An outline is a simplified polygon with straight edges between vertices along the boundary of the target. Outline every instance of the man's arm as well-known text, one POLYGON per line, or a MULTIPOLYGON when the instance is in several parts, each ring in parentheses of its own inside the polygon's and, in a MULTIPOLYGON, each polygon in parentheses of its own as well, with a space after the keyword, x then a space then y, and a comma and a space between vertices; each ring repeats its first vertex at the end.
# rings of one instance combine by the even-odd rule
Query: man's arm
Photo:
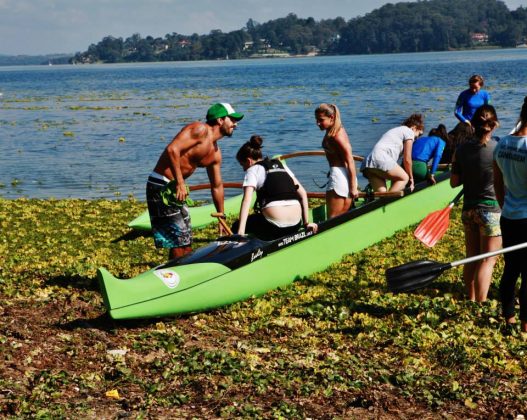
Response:
POLYGON ((194 147, 198 145, 207 138, 208 132, 204 124, 200 123, 195 123, 186 127, 178 133, 167 147, 167 154, 170 162, 170 166, 174 177, 177 183, 176 198, 179 200, 185 200, 188 194, 186 189, 185 180, 181 166, 182 156, 194 147))
POLYGON ((221 174, 221 154, 218 148, 217 155, 218 153, 218 160, 214 164, 210 165, 206 168, 208 176, 211 186, 211 194, 213 202, 217 211, 223 213, 224 211, 224 191, 223 182, 221 174))

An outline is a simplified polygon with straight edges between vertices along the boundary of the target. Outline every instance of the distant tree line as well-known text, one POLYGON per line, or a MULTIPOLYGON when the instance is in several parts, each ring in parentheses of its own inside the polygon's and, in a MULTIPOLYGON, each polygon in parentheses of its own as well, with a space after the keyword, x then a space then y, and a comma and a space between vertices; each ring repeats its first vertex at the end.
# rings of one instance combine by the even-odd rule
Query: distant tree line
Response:
POLYGON ((71 54, 51 54, 49 55, 37 55, 33 56, 29 55, 0 55, 0 66, 32 65, 64 64, 68 64, 72 62, 71 54))
POLYGON ((489 45, 500 47, 513 47, 527 41, 527 9, 522 7, 511 12, 501 0, 425 0, 416 2, 389 3, 364 16, 345 21, 342 17, 318 21, 312 18, 302 19, 293 14, 261 24, 250 19, 243 29, 225 33, 216 29, 205 35, 184 35, 174 32, 162 38, 142 37, 137 33, 125 39, 108 36, 98 43, 90 45, 87 51, 78 53, 70 61, 76 63, 103 63, 199 60, 210 59, 232 59, 281 55, 320 54, 358 54, 439 51, 489 45))

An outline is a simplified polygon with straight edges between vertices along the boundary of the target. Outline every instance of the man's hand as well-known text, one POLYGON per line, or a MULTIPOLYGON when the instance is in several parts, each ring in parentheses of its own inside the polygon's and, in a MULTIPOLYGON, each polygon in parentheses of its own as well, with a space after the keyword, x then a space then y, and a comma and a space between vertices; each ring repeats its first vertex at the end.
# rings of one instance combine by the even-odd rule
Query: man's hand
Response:
POLYGON ((185 183, 177 184, 176 195, 177 200, 182 201, 183 201, 187 198, 188 194, 187 189, 185 183))

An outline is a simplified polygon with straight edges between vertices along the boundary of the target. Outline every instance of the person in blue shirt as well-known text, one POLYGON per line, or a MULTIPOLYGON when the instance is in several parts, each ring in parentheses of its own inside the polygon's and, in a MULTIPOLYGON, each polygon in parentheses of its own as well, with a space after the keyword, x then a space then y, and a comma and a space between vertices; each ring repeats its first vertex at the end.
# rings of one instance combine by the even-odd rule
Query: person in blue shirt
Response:
POLYGON ((435 173, 446 145, 448 142, 448 135, 446 127, 442 124, 439 124, 437 128, 433 128, 429 133, 428 136, 421 137, 414 141, 412 149, 412 170, 415 184, 426 179, 432 184, 436 184, 435 173), (428 167, 428 162, 433 158, 430 170, 428 167))
POLYGON ((462 123, 471 125, 471 120, 474 115, 476 110, 483 105, 488 105, 491 101, 490 94, 481 88, 484 86, 484 80, 482 76, 478 75, 472 75, 469 80, 469 89, 462 91, 456 102, 455 112, 454 113, 456 118, 462 123))

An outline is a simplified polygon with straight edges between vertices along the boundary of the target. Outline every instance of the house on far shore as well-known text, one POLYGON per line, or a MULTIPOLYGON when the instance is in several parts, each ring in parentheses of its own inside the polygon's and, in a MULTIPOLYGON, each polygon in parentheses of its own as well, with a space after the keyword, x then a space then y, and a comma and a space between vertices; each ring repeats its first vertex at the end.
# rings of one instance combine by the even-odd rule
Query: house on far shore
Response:
POLYGON ((472 43, 476 45, 487 45, 489 39, 488 34, 480 32, 470 33, 472 43))

